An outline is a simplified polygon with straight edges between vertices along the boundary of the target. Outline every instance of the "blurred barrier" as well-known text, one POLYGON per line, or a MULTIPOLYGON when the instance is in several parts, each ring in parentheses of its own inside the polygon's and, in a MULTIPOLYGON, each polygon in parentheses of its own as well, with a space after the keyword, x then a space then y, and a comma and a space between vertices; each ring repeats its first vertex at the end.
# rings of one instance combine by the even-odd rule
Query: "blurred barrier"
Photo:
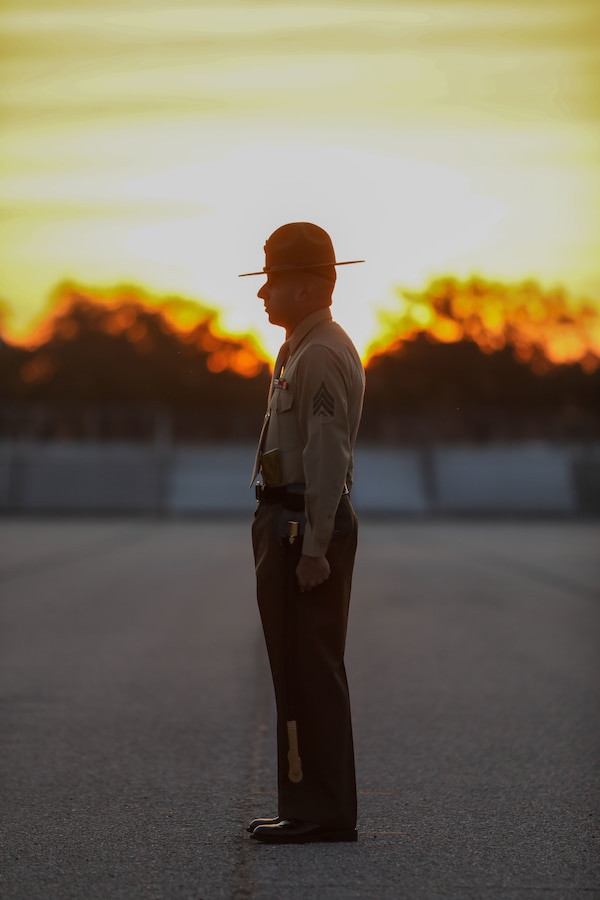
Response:
MULTIPOLYGON (((0 442, 0 511, 28 513, 78 513, 216 514, 251 513, 256 503, 248 483, 255 445, 223 444, 183 447, 169 445, 0 442)), ((356 453, 356 485, 352 497, 358 512, 388 514, 600 514, 600 444, 535 444, 433 445, 419 448, 358 446, 356 453)))

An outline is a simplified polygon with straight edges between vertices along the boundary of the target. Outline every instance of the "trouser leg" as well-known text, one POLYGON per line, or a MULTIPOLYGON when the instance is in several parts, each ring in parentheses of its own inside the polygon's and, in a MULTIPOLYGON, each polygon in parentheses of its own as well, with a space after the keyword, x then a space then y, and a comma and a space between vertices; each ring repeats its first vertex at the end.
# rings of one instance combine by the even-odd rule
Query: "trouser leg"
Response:
POLYGON ((327 554, 331 569, 330 577, 324 584, 306 593, 297 592, 294 605, 294 617, 296 712, 300 756, 302 760, 303 780, 296 784, 289 781, 287 774, 287 736, 285 703, 286 653, 284 636, 286 595, 284 561, 278 529, 282 506, 260 506, 253 524, 253 543, 256 565, 258 601, 274 684, 277 709, 278 776, 279 812, 280 816, 343 828, 353 828, 356 822, 356 790, 350 704, 344 662, 344 654, 352 574, 356 545, 356 519, 349 500, 345 497, 336 518, 336 531, 327 554))

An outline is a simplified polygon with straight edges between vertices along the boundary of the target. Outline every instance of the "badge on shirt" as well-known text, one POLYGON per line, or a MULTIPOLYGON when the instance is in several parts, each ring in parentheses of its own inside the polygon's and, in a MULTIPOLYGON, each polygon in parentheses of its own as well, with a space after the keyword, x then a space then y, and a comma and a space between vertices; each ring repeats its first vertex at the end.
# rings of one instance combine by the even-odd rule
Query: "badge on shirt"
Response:
POLYGON ((318 416, 328 418, 333 418, 335 411, 335 398, 328 389, 323 381, 313 398, 313 416, 318 416))
POLYGON ((284 390, 288 390, 289 386, 289 382, 282 378, 275 378, 274 381, 274 389, 284 390))

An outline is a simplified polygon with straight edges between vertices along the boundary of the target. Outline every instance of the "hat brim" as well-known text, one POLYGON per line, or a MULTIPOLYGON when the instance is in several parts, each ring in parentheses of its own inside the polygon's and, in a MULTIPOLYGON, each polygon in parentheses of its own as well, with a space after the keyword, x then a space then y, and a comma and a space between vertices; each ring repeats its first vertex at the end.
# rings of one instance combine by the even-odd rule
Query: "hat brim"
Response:
POLYGON ((365 262, 365 260, 353 260, 328 263, 322 263, 298 266, 294 264, 277 266, 265 267, 259 271, 247 273, 242 273, 237 277, 244 277, 260 275, 267 275, 273 272, 290 271, 296 270, 297 271, 314 268, 326 268, 332 266, 338 266, 356 264, 365 262))

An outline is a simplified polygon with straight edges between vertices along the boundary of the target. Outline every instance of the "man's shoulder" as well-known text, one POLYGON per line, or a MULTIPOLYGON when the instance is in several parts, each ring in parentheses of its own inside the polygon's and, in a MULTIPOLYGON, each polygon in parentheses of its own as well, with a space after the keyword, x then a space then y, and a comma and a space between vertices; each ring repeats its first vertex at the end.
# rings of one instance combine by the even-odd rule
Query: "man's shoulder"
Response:
POLYGON ((335 350, 351 349, 356 351, 353 341, 340 325, 335 320, 328 320, 318 323, 312 330, 307 341, 307 348, 317 346, 323 346, 335 350))
POLYGON ((357 350, 351 339, 339 324, 333 321, 321 323, 311 332, 310 338, 306 342, 299 355, 299 366, 311 368, 331 367, 347 372, 350 378, 357 377, 363 373, 363 366, 357 350))

